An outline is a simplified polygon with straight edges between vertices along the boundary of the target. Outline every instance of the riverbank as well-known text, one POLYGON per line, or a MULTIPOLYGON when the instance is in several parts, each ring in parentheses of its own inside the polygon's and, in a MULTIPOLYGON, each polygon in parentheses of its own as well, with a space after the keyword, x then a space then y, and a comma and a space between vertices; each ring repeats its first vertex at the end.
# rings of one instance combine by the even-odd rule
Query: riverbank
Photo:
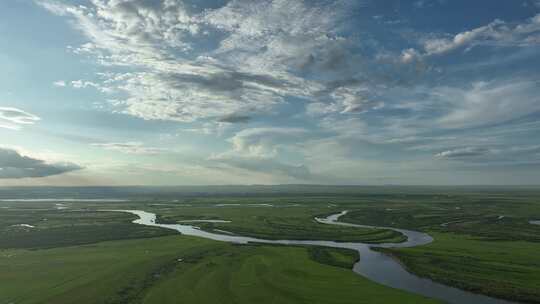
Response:
MULTIPOLYGON (((162 224, 156 222, 156 214, 139 210, 101 210, 112 212, 125 212, 135 214, 140 218, 132 222, 134 223, 154 227, 158 227, 175 230, 185 235, 194 236, 213 240, 238 244, 260 243, 265 244, 322 246, 327 247, 353 249, 358 251, 361 257, 359 262, 354 265, 353 271, 377 283, 432 298, 438 299, 453 304, 506 304, 510 302, 472 293, 420 278, 408 272, 397 262, 388 256, 371 249, 369 244, 359 243, 346 243, 331 241, 281 240, 268 240, 236 235, 223 235, 205 231, 189 225, 175 224, 162 224)), ((404 234, 407 238, 406 242, 392 244, 388 243, 378 245, 386 248, 397 247, 402 248, 428 244, 433 240, 430 236, 424 233, 409 230, 342 223, 338 221, 341 216, 345 215, 348 211, 331 215, 323 219, 317 218, 317 222, 332 225, 367 228, 379 228, 390 229, 404 234)))
POLYGON ((530 303, 540 303, 540 296, 537 292, 540 288, 540 261, 537 256, 540 251, 540 244, 527 242, 497 242, 487 241, 476 238, 454 234, 434 233, 433 235, 437 241, 421 248, 383 249, 382 251, 399 259, 409 271, 423 277, 455 287, 473 292, 480 293, 517 302, 530 303), (509 252, 513 258, 509 260, 509 252))

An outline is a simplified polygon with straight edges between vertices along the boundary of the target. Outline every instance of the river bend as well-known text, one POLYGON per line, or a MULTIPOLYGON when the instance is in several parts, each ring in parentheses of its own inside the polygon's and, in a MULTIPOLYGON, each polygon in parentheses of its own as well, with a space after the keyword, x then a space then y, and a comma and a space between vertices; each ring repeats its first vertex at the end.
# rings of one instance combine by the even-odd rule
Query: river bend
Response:
POLYGON ((438 299, 450 304, 508 304, 513 302, 494 298, 462 290, 419 277, 406 271, 404 267, 395 259, 385 254, 372 250, 372 247, 395 248, 400 248, 424 245, 433 241, 432 237, 425 233, 409 230, 386 227, 370 226, 339 222, 339 218, 347 213, 346 211, 323 218, 315 218, 316 221, 322 224, 326 224, 366 228, 390 229, 402 233, 407 237, 407 241, 399 243, 368 244, 357 242, 346 242, 307 240, 270 240, 236 235, 212 233, 187 224, 161 224, 156 222, 156 214, 139 210, 102 210, 106 211, 125 212, 136 215, 140 218, 135 220, 132 223, 175 230, 185 235, 201 237, 208 239, 233 243, 244 244, 251 242, 256 243, 290 245, 310 245, 350 249, 358 251, 361 259, 352 267, 354 272, 380 284, 432 298, 438 299))

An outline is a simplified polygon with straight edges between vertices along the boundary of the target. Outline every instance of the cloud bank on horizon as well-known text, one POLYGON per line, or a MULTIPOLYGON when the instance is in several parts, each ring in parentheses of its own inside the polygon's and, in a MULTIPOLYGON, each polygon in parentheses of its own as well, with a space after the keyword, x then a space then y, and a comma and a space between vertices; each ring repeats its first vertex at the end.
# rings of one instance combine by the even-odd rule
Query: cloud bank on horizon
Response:
POLYGON ((83 169, 79 166, 71 163, 48 163, 42 160, 23 155, 23 154, 15 150, 7 148, 0 148, 0 179, 16 179, 27 178, 44 177, 56 175, 68 172, 83 169))
MULTIPOLYGON (((6 4, 0 28, 9 30, 5 54, 0 54, 0 63, 17 72, 2 81, 7 93, 0 95, 0 131, 6 147, 23 147, 41 154, 62 153, 69 167, 54 166, 53 174, 35 174, 51 184, 70 184, 74 177, 81 184, 213 184, 236 183, 438 184, 538 184, 540 180, 540 4, 537 0, 479 1, 334 1, 234 0, 226 1, 136 0, 36 0, 6 4), (6 28, 25 16, 36 21, 6 28), (37 83, 22 91, 27 83, 37 83)), ((0 183, 18 184, 8 173, 0 183)), ((0 152, 0 165, 3 159, 14 155, 0 152)))

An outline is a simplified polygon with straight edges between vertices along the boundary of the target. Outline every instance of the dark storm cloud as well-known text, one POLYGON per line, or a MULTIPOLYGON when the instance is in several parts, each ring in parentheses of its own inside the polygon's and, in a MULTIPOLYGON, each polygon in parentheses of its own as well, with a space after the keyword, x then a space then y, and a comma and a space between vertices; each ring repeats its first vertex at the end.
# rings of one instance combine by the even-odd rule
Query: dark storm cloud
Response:
POLYGON ((43 177, 55 175, 82 169, 82 167, 72 163, 48 163, 43 160, 37 159, 22 155, 18 152, 14 150, 5 148, 0 148, 0 179, 17 178, 43 177))

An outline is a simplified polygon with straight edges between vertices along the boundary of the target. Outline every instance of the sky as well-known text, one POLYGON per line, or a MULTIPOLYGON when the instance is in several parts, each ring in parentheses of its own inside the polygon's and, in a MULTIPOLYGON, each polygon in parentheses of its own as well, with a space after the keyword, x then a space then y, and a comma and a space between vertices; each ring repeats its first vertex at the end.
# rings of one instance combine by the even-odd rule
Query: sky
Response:
POLYGON ((0 1, 0 186, 26 185, 30 186, 277 184, 295 183, 373 185, 540 185, 540 1, 536 0, 365 0, 338 1, 324 0, 12 0, 0 1))

